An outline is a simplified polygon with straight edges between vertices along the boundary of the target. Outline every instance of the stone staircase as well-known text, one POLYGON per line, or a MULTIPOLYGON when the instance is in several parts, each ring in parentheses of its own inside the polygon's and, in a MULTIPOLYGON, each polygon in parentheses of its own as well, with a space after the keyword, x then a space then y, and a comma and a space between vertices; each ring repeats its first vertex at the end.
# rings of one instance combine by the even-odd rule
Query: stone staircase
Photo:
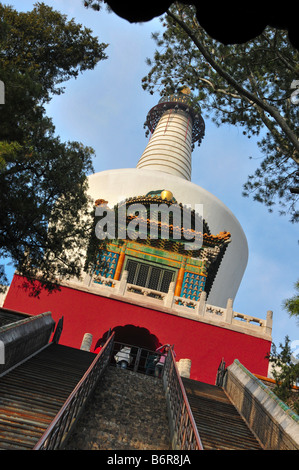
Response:
POLYGON ((52 343, 49 346, 22 364, 16 367, 0 378, 0 450, 30 450, 34 447, 84 374, 94 359, 95 354, 52 343))
POLYGON ((64 449, 69 450, 171 450, 169 427, 166 406, 166 400, 161 380, 142 374, 109 366, 89 400, 86 407, 64 449))
POLYGON ((249 428, 245 421, 241 416, 222 388, 215 385, 208 384, 185 378, 182 379, 194 418, 197 426, 204 450, 262 450, 261 445, 249 428))

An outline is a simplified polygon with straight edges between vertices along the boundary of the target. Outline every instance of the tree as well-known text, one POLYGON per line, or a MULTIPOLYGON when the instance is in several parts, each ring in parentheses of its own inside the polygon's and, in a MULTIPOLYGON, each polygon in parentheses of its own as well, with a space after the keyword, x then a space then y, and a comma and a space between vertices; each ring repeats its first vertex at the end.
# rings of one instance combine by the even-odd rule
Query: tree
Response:
MULTIPOLYGON (((66 278, 80 275, 81 269, 82 251, 86 248, 93 225, 92 208, 87 195, 87 174, 92 172, 92 158, 94 151, 78 142, 63 143, 55 133, 55 128, 50 118, 46 117, 45 106, 55 94, 61 94, 64 90, 61 84, 88 69, 92 70, 99 60, 107 59, 104 51, 107 46, 93 37, 90 30, 79 25, 65 16, 42 3, 38 3, 31 12, 19 13, 11 7, 0 5, 0 78, 5 84, 5 104, 1 106, 0 153, 0 256, 10 258, 20 274, 27 276, 34 293, 38 292, 34 278, 38 276, 45 287, 54 288, 58 275, 66 278)), ((0 273, 0 281, 5 284, 5 274, 2 269, 0 273)))
POLYGON ((292 396, 292 387, 298 383, 299 377, 299 362, 294 363, 292 359, 292 354, 290 346, 290 340, 287 335, 285 338, 285 344, 280 344, 281 351, 279 353, 274 343, 272 345, 271 354, 268 356, 270 364, 273 364, 272 373, 276 383, 274 391, 279 398, 286 403, 289 403, 296 413, 299 413, 299 402, 297 396, 297 394, 292 396))
POLYGON ((295 289, 297 292, 293 297, 284 301, 283 304, 284 309, 289 313, 290 317, 295 316, 299 318, 299 282, 298 280, 295 284, 295 289))
POLYGON ((152 93, 158 89, 161 95, 175 92, 185 85, 190 86, 194 101, 200 105, 204 113, 218 125, 225 123, 241 126, 248 137, 257 136, 261 139, 258 144, 264 157, 260 166, 244 185, 244 197, 252 194, 254 199, 266 205, 271 212, 275 203, 279 203, 281 215, 288 213, 292 222, 298 222, 299 212, 296 208, 298 197, 299 171, 299 130, 298 125, 299 107, 296 103, 296 87, 299 82, 298 50, 292 46, 285 31, 268 28, 258 37, 244 44, 224 45, 208 36, 197 21, 195 7, 175 3, 161 20, 164 28, 163 32, 152 34, 157 46, 153 59, 146 59, 151 71, 142 80, 142 87, 152 93))
POLYGON ((1 135, 1 140, 20 141, 30 129, 33 122, 39 119, 44 113, 43 105, 49 102, 52 95, 64 93, 64 87, 58 86, 72 78, 77 78, 80 72, 94 68, 99 60, 103 60, 107 58, 104 51, 108 44, 99 43, 97 38, 93 37, 90 30, 72 20, 68 21, 65 16, 42 3, 37 3, 35 7, 31 12, 19 13, 11 8, 0 4, 0 17, 1 21, 0 38, 0 55, 1 77, 6 86, 6 104, 1 111, 2 118, 1 135))

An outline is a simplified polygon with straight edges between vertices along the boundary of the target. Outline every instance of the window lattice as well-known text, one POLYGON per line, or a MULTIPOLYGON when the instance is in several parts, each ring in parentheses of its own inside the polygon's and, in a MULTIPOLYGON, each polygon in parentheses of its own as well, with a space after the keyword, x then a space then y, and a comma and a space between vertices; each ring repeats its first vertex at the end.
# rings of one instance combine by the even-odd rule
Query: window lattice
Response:
POLYGON ((173 275, 174 274, 170 271, 165 270, 163 274, 162 283, 161 281, 161 286, 160 290, 163 292, 168 292, 169 286, 172 281, 173 275))
POLYGON ((155 290, 164 292, 168 292, 169 287, 170 283, 173 279, 174 275, 173 271, 162 268, 157 267, 152 265, 135 261, 129 259, 126 264, 126 268, 125 268, 128 272, 128 283, 144 287, 155 290))
POLYGON ((147 286, 147 281, 149 273, 150 266, 144 264, 140 264, 139 266, 139 270, 136 283, 137 285, 145 287, 147 286))
POLYGON ((137 268, 137 262, 130 260, 128 260, 126 270, 127 268, 128 273, 128 277, 127 281, 129 284, 133 284, 137 268))
POLYGON ((151 267, 151 273, 148 284, 148 288, 155 290, 158 290, 160 277, 161 273, 161 269, 155 267, 151 267))

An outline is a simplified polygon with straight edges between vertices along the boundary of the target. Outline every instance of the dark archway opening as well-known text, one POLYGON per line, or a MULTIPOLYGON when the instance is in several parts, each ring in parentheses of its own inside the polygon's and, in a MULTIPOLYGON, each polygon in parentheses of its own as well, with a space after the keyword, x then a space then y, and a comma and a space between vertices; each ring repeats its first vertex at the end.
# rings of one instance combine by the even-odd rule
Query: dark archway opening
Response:
POLYGON ((124 326, 117 326, 110 330, 105 332, 98 340, 95 347, 95 352, 98 353, 100 349, 108 338, 111 333, 115 332, 114 347, 111 358, 110 364, 120 366, 120 359, 125 360, 126 365, 124 367, 132 370, 135 372, 140 372, 149 375, 154 375, 155 371, 155 365, 154 360, 157 356, 156 349, 161 346, 159 339, 146 328, 128 324, 124 326))
MULTIPOLYGON (((112 329, 111 332, 115 332, 115 342, 119 343, 123 343, 150 350, 155 351, 161 344, 157 336, 153 334, 146 328, 129 324, 124 326, 117 326, 112 329)), ((104 333, 96 342, 95 349, 97 348, 107 340, 110 330, 104 333)))

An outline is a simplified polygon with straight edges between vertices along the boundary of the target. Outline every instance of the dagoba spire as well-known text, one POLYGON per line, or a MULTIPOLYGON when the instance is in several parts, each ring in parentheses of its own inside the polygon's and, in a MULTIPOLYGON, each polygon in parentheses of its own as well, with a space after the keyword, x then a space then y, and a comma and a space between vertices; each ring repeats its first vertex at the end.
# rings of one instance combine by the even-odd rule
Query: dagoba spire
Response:
POLYGON ((150 139, 137 165, 137 169, 141 169, 156 170, 174 175, 190 181, 192 164, 191 159, 192 150, 196 141, 200 144, 204 134, 205 125, 198 106, 196 108, 192 105, 189 88, 185 87, 178 93, 162 97, 158 104, 149 111, 145 125, 151 133, 150 139))

